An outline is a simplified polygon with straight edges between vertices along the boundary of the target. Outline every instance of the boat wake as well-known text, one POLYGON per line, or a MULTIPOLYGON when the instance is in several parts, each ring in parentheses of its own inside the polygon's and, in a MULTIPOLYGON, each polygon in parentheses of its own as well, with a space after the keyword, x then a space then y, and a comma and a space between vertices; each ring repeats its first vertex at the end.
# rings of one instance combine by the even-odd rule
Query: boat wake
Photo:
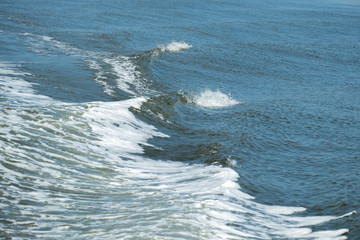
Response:
MULTIPOLYGON (((253 197, 242 191, 238 183, 239 174, 231 168, 218 165, 194 164, 172 161, 168 159, 152 159, 144 155, 144 146, 154 148, 147 140, 153 138, 172 139, 167 135, 162 133, 154 126, 138 119, 132 112, 148 100, 143 96, 134 96, 127 100, 108 102, 62 103, 35 92, 32 84, 25 80, 31 73, 23 73, 19 64, 7 62, 0 64, 0 97, 7 100, 0 103, 0 137, 0 148, 2 153, 0 161, 1 191, 0 199, 2 212, 6 219, 2 222, 0 236, 8 237, 47 238, 70 238, 185 239, 325 239, 346 239, 347 229, 320 231, 312 232, 312 226, 345 217, 353 213, 340 216, 296 216, 298 212, 307 211, 303 207, 271 206, 258 203, 253 197)), ((144 88, 137 69, 130 57, 104 58, 87 56, 90 69, 99 72, 112 71, 116 77, 117 87, 126 92, 136 95, 132 88, 144 88), (104 64, 108 65, 108 70, 102 69, 104 64)), ((190 101, 201 107, 210 108, 229 107, 240 103, 223 93, 208 90, 192 97, 190 101)), ((177 52, 192 47, 184 43, 173 43, 159 48, 161 52, 177 52)), ((42 42, 56 41, 53 45, 78 54, 82 52, 51 38, 41 37, 42 42)), ((94 81, 101 81, 101 85, 107 86, 105 74, 98 80, 95 75, 94 81)))

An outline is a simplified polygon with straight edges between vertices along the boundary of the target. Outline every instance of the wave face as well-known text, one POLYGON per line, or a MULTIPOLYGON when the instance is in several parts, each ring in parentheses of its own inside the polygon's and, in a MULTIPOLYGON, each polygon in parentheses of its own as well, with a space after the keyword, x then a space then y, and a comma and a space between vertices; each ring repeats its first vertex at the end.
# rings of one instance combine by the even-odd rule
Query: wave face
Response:
MULTIPOLYGON (((163 10, 165 4, 154 1, 150 4, 116 3, 108 1, 99 7, 85 0, 64 4, 45 3, 40 8, 29 3, 16 0, 1 3, 3 28, 0 32, 0 124, 0 237, 16 239, 278 239, 346 239, 356 235, 357 215, 352 201, 344 203, 337 199, 348 195, 338 181, 340 177, 345 177, 349 184, 357 180, 333 171, 336 159, 329 160, 329 155, 344 156, 340 149, 341 134, 331 135, 336 143, 330 142, 331 154, 317 145, 329 136, 328 129, 349 128, 359 123, 352 113, 341 119, 326 114, 330 104, 319 106, 323 115, 319 115, 306 105, 300 105, 296 98, 284 98, 277 90, 287 91, 283 82, 268 83, 256 77, 265 75, 261 71, 248 77, 250 84, 238 76, 245 67, 249 71, 258 67, 255 60, 242 66, 237 43, 224 48, 223 41, 237 39, 230 16, 236 19, 239 14, 231 15, 235 2, 218 5, 218 14, 209 14, 213 6, 194 3, 191 9, 178 2, 180 9, 189 11, 163 10), (323 132, 319 122, 329 127, 323 132), (173 38, 186 40, 166 43, 173 38), (205 19, 204 25, 192 22, 205 19), (152 21, 162 15, 161 23, 152 21), (318 192, 322 198, 313 197, 318 192), (222 89, 214 91, 203 89, 222 89)), ((274 47, 272 58, 286 57, 285 50, 274 47)), ((248 49, 264 48, 265 43, 254 46, 247 42, 248 49)), ((347 150, 355 148, 357 142, 348 140, 347 150)), ((352 161, 348 170, 356 169, 357 163, 352 161)), ((276 74, 269 68, 266 77, 276 74)), ((355 107, 348 107, 344 111, 352 112, 355 107)))

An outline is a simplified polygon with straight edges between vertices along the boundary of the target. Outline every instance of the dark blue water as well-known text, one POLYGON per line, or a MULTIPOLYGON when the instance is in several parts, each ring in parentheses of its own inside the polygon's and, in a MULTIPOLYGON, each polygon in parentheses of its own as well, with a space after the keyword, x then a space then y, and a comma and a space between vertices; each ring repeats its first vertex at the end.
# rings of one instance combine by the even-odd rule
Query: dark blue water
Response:
POLYGON ((360 180, 360 3, 356 1, 325 0, 321 1, 116 1, 45 1, 1 0, 0 5, 0 237, 7 239, 253 239, 360 239, 360 220, 359 216, 360 180))

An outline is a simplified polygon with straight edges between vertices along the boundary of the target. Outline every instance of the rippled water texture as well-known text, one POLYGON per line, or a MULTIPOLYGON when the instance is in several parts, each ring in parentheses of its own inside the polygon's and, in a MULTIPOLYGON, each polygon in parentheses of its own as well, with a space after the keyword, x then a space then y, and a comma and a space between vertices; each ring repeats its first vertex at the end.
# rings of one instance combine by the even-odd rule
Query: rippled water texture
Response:
POLYGON ((22 0, 0 1, 0 237, 6 239, 315 239, 358 239, 360 235, 359 203, 360 95, 359 69, 360 7, 353 1, 196 1, 102 1, 98 3, 85 0, 36 3, 22 0))

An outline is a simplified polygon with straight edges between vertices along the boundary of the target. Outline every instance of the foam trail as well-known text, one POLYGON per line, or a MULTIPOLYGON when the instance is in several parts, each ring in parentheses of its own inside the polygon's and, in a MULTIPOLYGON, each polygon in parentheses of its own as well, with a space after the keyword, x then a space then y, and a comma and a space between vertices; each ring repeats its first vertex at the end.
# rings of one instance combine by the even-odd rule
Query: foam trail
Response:
MULTIPOLYGON (((198 239, 219 239, 244 238, 267 239, 274 237, 288 237, 301 239, 317 237, 337 237, 344 240, 345 229, 332 231, 314 232, 308 227, 336 219, 337 217, 328 216, 318 217, 294 217, 293 214, 307 210, 301 207, 271 206, 256 203, 253 197, 243 192, 237 182, 239 175, 232 169, 219 166, 197 165, 191 165, 178 162, 164 161, 157 161, 133 155, 143 152, 141 145, 148 145, 147 140, 152 137, 168 137, 161 133, 157 132, 155 128, 136 119, 132 113, 128 111, 129 106, 138 107, 146 99, 140 98, 131 100, 113 103, 96 103, 88 105, 88 109, 84 117, 90 120, 89 124, 100 140, 99 145, 100 149, 104 149, 108 158, 119 162, 121 167, 122 184, 136 186, 136 193, 140 198, 144 197, 152 202, 143 209, 147 212, 155 213, 161 210, 162 214, 157 219, 158 225, 143 226, 142 232, 146 232, 155 238, 161 238, 161 233, 155 233, 153 228, 162 228, 166 223, 169 234, 173 234, 188 235, 198 239), (175 229, 179 224, 185 227, 183 232, 175 229), (165 208, 160 207, 157 196, 161 198, 165 208), (131 161, 125 161, 121 159, 131 159, 131 161), (242 227, 230 227, 233 225, 242 227), (119 128, 114 128, 115 124, 119 128)), ((130 230, 135 235, 136 226, 130 230)))
MULTIPOLYGON (((115 96, 116 88, 120 89, 123 91, 132 95, 136 95, 138 92, 147 93, 151 90, 146 87, 142 78, 141 73, 133 62, 134 58, 127 56, 122 56, 114 57, 107 53, 100 53, 82 50, 60 41, 52 37, 28 33, 23 33, 22 36, 26 37, 26 41, 30 44, 32 51, 40 55, 60 54, 64 54, 79 58, 87 64, 89 68, 95 71, 95 76, 94 81, 102 86, 106 94, 113 97, 115 96), (116 87, 112 86, 111 82, 106 76, 106 74, 115 74, 116 87), (104 63, 110 65, 113 71, 112 73, 105 70, 104 63)), ((150 51, 151 55, 155 57, 161 52, 177 52, 192 48, 192 46, 184 42, 173 42, 166 45, 160 45, 154 50, 150 51)))
POLYGON ((104 92, 110 96, 114 97, 116 87, 130 94, 134 94, 134 91, 130 89, 132 84, 136 84, 136 79, 139 74, 135 69, 135 66, 131 63, 130 58, 126 57, 111 58, 105 53, 98 53, 82 50, 63 42, 59 41, 52 37, 27 33, 20 34, 26 37, 26 41, 30 44, 32 52, 42 55, 59 54, 64 54, 80 58, 95 72, 95 76, 94 81, 103 87, 104 92), (105 71, 102 65, 104 63, 109 64, 112 68, 117 78, 116 77, 117 86, 112 86, 105 74, 109 74, 109 72, 105 71))
POLYGON ((117 77, 116 82, 117 80, 117 87, 125 92, 132 94, 135 94, 134 90, 130 87, 134 86, 136 90, 137 89, 142 87, 142 83, 138 80, 140 76, 140 72, 136 70, 135 66, 131 61, 129 57, 118 57, 120 58, 112 59, 105 59, 104 62, 112 66, 113 71, 114 71, 117 77))
POLYGON ((114 87, 110 84, 108 79, 105 75, 105 73, 104 69, 100 66, 96 60, 88 60, 86 61, 90 69, 94 70, 95 72, 95 76, 94 81, 102 86, 104 92, 110 96, 116 96, 114 87))
POLYGON ((90 54, 90 52, 86 52, 76 48, 70 45, 63 42, 59 41, 52 37, 48 36, 39 35, 30 33, 23 33, 20 35, 27 37, 27 41, 31 46, 32 51, 33 51, 38 54, 43 55, 48 55, 54 53, 56 53, 55 54, 59 52, 79 57, 90 54))
MULTIPOLYGON (((340 218, 333 216, 303 217, 294 215, 307 209, 301 207, 269 206, 255 202, 255 198, 242 191, 238 183, 239 176, 233 169, 215 165, 196 164, 150 159, 145 156, 143 146, 157 147, 149 145, 148 140, 155 137, 169 137, 152 126, 136 118, 130 109, 139 108, 146 99, 142 97, 116 102, 96 102, 77 104, 60 103, 43 106, 41 102, 54 103, 52 99, 38 94, 32 89, 33 85, 25 80, 30 74, 17 71, 18 66, 3 61, 0 65, 0 82, 3 95, 11 100, 22 99, 32 103, 32 105, 19 105, 10 101, 9 106, 0 108, 0 124, 7 127, 0 128, 0 172, 2 180, 0 184, 3 193, 0 197, 1 208, 8 221, 8 227, 0 230, 7 236, 17 238, 22 235, 31 238, 59 239, 69 236, 75 239, 125 239, 131 237, 135 239, 324 239, 346 239, 346 229, 313 232, 310 227, 340 218)), ((121 57, 114 59, 108 58, 103 61, 110 65, 117 77, 118 87, 128 93, 134 93, 132 87, 136 89, 143 86, 138 82, 139 73, 129 57, 121 57)), ((202 107, 223 107, 232 106, 239 103, 221 92, 206 91, 191 100, 202 107)), ((96 62, 92 66, 94 70, 102 70, 96 62)), ((53 42, 52 38, 41 38, 46 42, 53 42)), ((339 217, 347 217, 350 213, 339 217)))
POLYGON ((227 95, 219 91, 214 92, 214 91, 207 90, 197 95, 190 97, 190 101, 201 107, 210 108, 216 108, 229 107, 234 105, 239 104, 239 102, 233 99, 232 99, 227 95))
MULTIPOLYGON (((0 129, 0 149, 6 153, 6 164, 0 164, 3 181, 12 183, 13 187, 4 189, 6 193, 0 197, 5 204, 12 200, 10 220, 15 227, 38 238, 62 238, 66 233, 76 238, 126 238, 130 236, 136 239, 148 238, 159 239, 266 239, 278 238, 317 239, 325 238, 344 239, 345 229, 330 231, 312 232, 310 226, 337 219, 330 216, 316 217, 296 217, 291 215, 306 209, 299 207, 269 206, 257 203, 253 197, 243 192, 237 182, 239 176, 233 169, 215 165, 189 164, 179 162, 155 160, 143 157, 143 145, 149 145, 148 139, 155 137, 167 137, 152 126, 137 119, 129 109, 139 107, 147 99, 141 98, 117 102, 96 102, 81 104, 68 104, 38 107, 36 111, 25 111, 21 109, 1 109, 0 122, 13 127, 0 129), (32 182, 26 182, 27 190, 21 189, 24 184, 24 173, 29 172, 32 182), (22 230, 22 219, 26 215, 26 228, 22 230), (31 143, 36 139, 38 143, 31 143)), ((10 236, 17 234, 9 231, 10 236)))
POLYGON ((36 102, 38 104, 43 104, 54 103, 53 99, 47 96, 36 94, 32 87, 36 84, 23 80, 25 79, 22 79, 28 76, 31 76, 31 74, 16 70, 20 67, 18 65, 8 62, 0 62, 0 88, 3 92, 1 94, 14 101, 25 103, 32 103, 36 102))

